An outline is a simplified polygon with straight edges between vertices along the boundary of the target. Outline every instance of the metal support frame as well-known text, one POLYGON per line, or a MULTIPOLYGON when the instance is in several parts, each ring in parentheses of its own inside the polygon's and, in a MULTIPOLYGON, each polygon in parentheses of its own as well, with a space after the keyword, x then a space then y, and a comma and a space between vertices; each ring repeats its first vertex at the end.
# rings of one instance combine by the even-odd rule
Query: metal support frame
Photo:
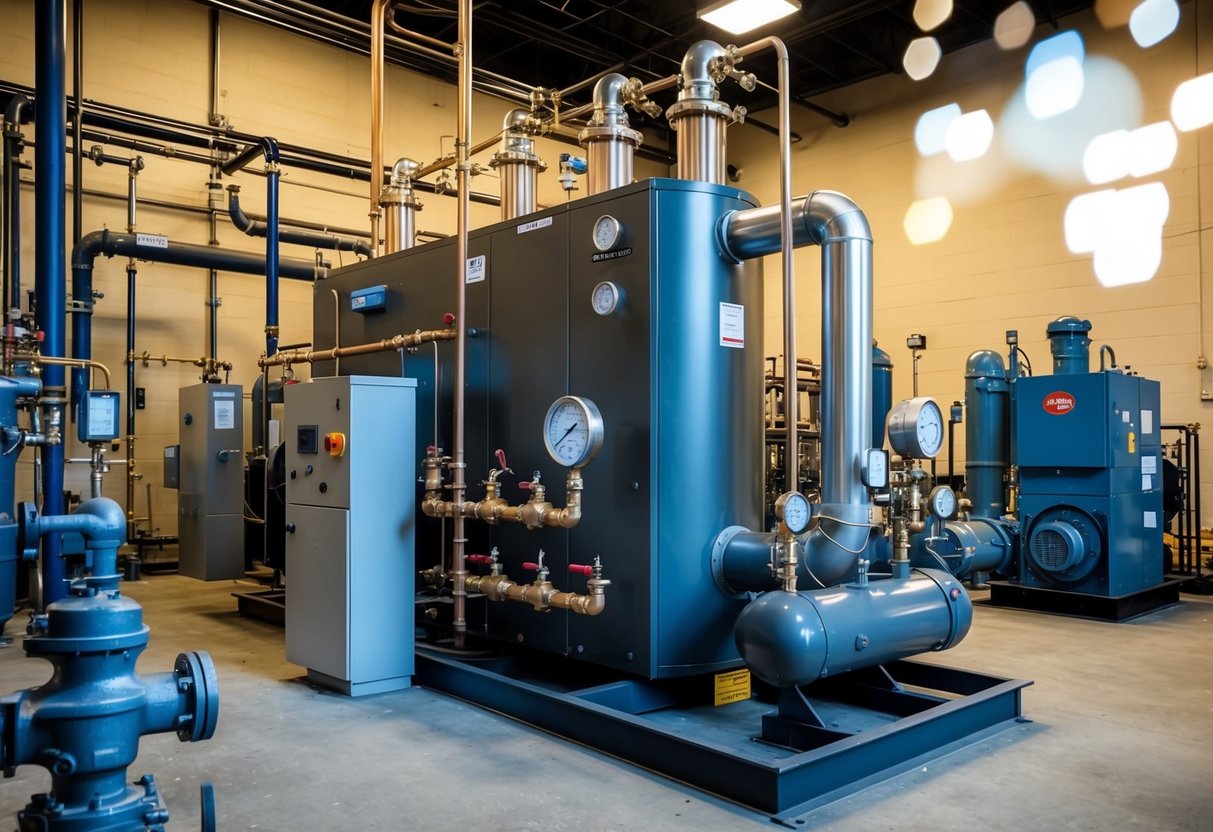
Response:
MULTIPOLYGON (((1031 681, 1005 679, 972 672, 906 661, 841 676, 804 692, 808 700, 846 704, 884 717, 885 724, 856 733, 835 729, 818 729, 810 750, 789 749, 779 758, 770 744, 755 745, 749 732, 730 737, 726 725, 714 725, 709 739, 693 739, 687 725, 664 719, 675 707, 694 725, 708 718, 698 708, 710 710, 711 678, 646 681, 624 676, 603 683, 601 670, 543 656, 540 662, 550 675, 567 686, 559 690, 522 680, 532 677, 525 653, 486 660, 463 660, 417 645, 417 683, 477 704, 703 790, 774 816, 796 816, 872 784, 876 776, 890 776, 957 741, 1022 721, 1022 691, 1031 681), (577 687, 579 672, 594 674, 585 687, 577 687), (940 696, 921 692, 924 688, 944 694, 940 696)), ((727 706, 753 710, 756 718, 770 704, 754 701, 727 706)), ((735 710, 728 718, 729 725, 738 725, 735 710)), ((814 733, 808 723, 800 722, 805 734, 814 733)))
POLYGON ((1116 622, 1126 621, 1179 602, 1179 592, 1186 579, 1164 579, 1161 583, 1137 592, 1118 596, 1109 596, 1037 587, 1028 587, 1012 581, 988 581, 991 591, 989 602, 992 606, 1008 607, 1116 622))

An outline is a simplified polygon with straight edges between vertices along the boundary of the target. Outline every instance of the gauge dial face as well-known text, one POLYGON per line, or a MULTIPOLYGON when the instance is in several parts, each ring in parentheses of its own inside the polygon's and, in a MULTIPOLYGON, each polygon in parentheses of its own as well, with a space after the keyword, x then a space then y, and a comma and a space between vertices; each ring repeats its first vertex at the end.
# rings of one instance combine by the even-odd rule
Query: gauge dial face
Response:
POLYGON ((544 422, 544 442, 549 453, 556 462, 565 467, 574 468, 586 464, 600 450, 604 436, 603 420, 598 409, 590 400, 573 396, 565 396, 556 400, 549 409, 544 422))
POLYGON ((610 281, 603 281, 595 286, 592 293, 592 306, 595 312, 601 316, 611 315, 619 309, 622 299, 622 290, 617 285, 610 281))
POLYGON ((922 459, 935 457, 940 451, 944 438, 944 420, 938 404, 930 397, 919 397, 899 402, 890 412, 888 419, 888 434, 890 444, 897 453, 903 456, 922 459))
POLYGON ((622 229, 620 222, 611 215, 603 215, 596 220, 593 230, 593 242, 598 251, 605 252, 614 248, 620 237, 622 229))
POLYGON ((934 488, 931 492, 928 499, 930 512, 939 519, 948 519, 954 516, 957 508, 957 498, 955 493, 950 487, 941 485, 934 488))
POLYGON ((787 492, 778 499, 775 506, 776 513, 779 518, 793 534, 802 534, 807 528, 812 514, 808 500, 803 494, 796 492, 787 492))
POLYGON ((885 488, 888 484, 888 454, 882 449, 873 448, 866 451, 866 464, 864 470, 864 482, 867 487, 875 489, 885 488))

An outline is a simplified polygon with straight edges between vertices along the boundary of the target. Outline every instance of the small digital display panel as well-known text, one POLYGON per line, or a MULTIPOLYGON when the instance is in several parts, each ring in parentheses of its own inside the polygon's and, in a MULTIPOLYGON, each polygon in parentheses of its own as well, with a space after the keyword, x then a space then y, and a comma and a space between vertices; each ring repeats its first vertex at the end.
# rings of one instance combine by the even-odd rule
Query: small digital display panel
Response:
POLYGON ((88 390, 82 398, 78 415, 78 437, 81 442, 110 442, 117 439, 120 432, 120 397, 118 392, 109 390, 99 391, 88 390))
POLYGON ((298 427, 297 444, 297 452, 301 454, 318 454, 318 426, 314 425, 301 425, 298 427))

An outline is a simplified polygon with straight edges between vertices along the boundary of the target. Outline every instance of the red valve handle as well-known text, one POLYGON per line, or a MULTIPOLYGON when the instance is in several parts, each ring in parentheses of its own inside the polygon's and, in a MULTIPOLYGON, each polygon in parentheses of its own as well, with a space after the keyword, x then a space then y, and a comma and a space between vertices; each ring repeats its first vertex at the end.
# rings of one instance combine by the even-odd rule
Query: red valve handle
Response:
POLYGON ((436 454, 437 448, 435 445, 428 445, 426 451, 428 455, 432 455, 436 454))
POLYGON ((446 312, 443 317, 444 324, 448 326, 452 325, 456 320, 454 313, 446 312))
POLYGON ((504 469, 508 468, 506 457, 504 450, 499 448, 494 452, 500 469, 504 469))
POLYGON ((523 481, 518 484, 521 489, 528 490, 533 490, 535 486, 533 482, 529 481, 523 481))
POLYGON ((540 567, 539 563, 531 562, 524 562, 522 566, 524 570, 533 571, 539 571, 540 567))
POLYGON ((593 571, 593 567, 589 565, 575 564, 568 564, 568 570, 570 573, 579 574, 587 576, 592 575, 593 571))
POLYGON ((488 564, 492 563, 492 558, 489 556, 481 554, 474 554, 466 556, 467 561, 478 564, 488 564))

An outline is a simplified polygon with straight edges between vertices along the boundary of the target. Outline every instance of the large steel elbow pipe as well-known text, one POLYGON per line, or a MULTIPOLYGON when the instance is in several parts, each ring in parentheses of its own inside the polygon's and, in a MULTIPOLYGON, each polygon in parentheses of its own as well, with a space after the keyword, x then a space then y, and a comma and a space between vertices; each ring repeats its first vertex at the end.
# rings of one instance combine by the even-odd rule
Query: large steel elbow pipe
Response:
POLYGON ((807 592, 791 593, 779 590, 766 593, 743 610, 735 627, 736 644, 749 669, 762 680, 777 687, 803 686, 816 680, 901 659, 919 653, 944 650, 962 641, 972 623, 972 603, 956 578, 940 570, 915 570, 907 579, 876 580, 807 592))

